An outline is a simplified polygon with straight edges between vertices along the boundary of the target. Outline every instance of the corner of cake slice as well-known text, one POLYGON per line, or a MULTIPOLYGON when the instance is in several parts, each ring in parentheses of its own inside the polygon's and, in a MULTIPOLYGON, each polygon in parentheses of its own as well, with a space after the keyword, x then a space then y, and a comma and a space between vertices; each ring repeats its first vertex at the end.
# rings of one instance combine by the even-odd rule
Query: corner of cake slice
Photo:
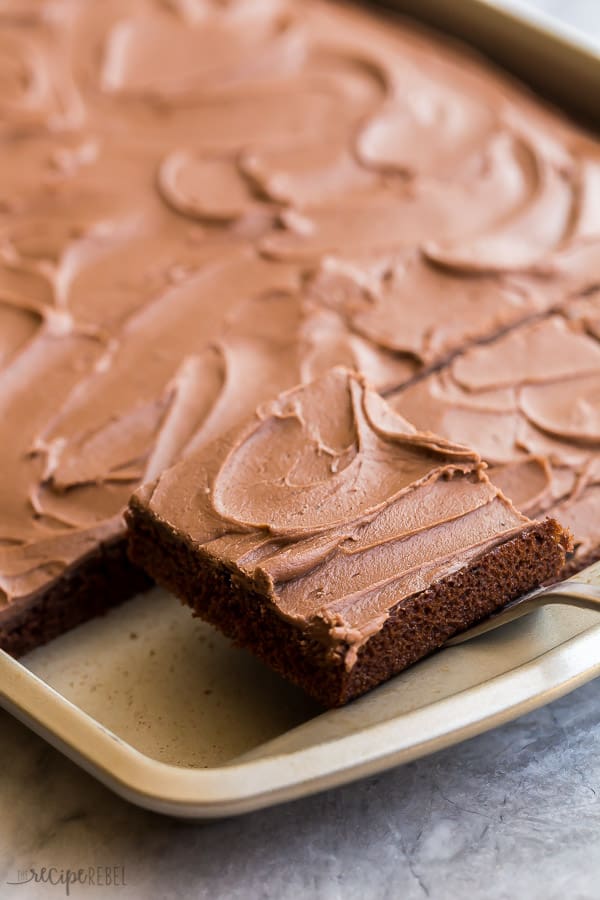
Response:
POLYGON ((202 617, 328 707, 337 707, 362 694, 441 646, 446 640, 539 584, 558 577, 571 539, 555 520, 532 521, 523 516, 488 478, 480 456, 473 450, 416 429, 397 413, 355 373, 336 367, 314 382, 294 388, 259 408, 251 421, 198 450, 133 495, 128 513, 130 557, 202 617))

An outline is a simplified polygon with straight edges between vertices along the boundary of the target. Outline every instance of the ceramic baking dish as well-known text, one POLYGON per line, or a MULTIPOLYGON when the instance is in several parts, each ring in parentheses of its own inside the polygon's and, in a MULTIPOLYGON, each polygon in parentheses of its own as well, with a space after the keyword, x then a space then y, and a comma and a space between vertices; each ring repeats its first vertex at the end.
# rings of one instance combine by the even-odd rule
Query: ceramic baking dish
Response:
MULTIPOLYGON (((449 648, 424 661, 344 709, 321 713, 300 693, 191 615, 157 588, 17 661, 0 651, 0 704, 120 795, 141 806, 180 817, 209 818, 244 812, 345 783, 454 744, 550 701, 600 673, 600 621, 597 614, 564 607, 544 610, 466 645, 449 648)), ((484 0, 463 0, 457 5, 441 0, 398 0, 387 5, 433 22, 479 46, 576 114, 591 120, 600 115, 600 54, 568 30, 514 4, 499 10, 484 0)), ((600 565, 577 575, 578 580, 600 579, 600 565)))

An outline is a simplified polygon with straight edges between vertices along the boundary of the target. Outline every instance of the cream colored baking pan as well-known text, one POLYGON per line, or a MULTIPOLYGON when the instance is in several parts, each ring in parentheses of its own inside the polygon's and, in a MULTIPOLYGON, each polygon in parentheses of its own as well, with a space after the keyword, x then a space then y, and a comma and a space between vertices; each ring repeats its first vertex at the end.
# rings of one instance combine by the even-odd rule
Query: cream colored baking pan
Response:
MULTIPOLYGON (((142 806, 181 817, 206 818, 237 814, 339 785, 448 746, 548 702, 600 673, 600 616, 564 607, 547 609, 465 645, 444 650, 343 709, 322 714, 303 696, 243 651, 239 651, 157 588, 16 662, 0 651, 0 704, 120 795, 142 806)), ((486 49, 520 75, 533 81, 575 112, 591 118, 600 116, 600 57, 591 46, 575 43, 568 29, 550 29, 544 19, 510 3, 510 11, 500 11, 484 0, 411 0, 392 4, 431 20, 486 49)), ((590 571, 577 577, 587 581, 590 571)))
POLYGON ((465 645, 444 650, 343 709, 321 714, 299 693, 243 651, 235 650, 208 626, 195 620, 170 597, 158 589, 30 654, 21 664, 0 653, 0 698, 11 712, 122 796, 151 809, 184 817, 205 818, 236 814, 338 785, 448 746, 501 723, 564 694, 600 672, 600 619, 597 614, 558 607, 540 612, 465 645))

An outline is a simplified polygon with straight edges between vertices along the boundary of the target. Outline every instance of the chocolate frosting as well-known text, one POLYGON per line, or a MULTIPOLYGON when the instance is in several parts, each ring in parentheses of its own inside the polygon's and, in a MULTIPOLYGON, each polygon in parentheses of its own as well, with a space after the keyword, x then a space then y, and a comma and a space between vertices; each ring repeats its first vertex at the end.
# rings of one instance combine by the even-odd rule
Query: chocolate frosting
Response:
MULTIPOLYGON (((258 404, 339 364, 360 370, 381 390, 392 390, 475 341, 482 340, 588 290, 600 281, 600 154, 598 143, 469 53, 415 28, 322 0, 105 0, 101 2, 10 0, 0 8, 0 409, 4 438, 0 447, 0 618, 41 591, 99 544, 123 534, 122 510, 135 486, 251 415, 258 404)), ((552 412, 537 393, 527 399, 528 414, 550 434, 552 412)))
POLYGON ((450 440, 467 440, 491 464, 490 476, 527 515, 553 514, 574 533, 578 556, 583 560, 600 542, 600 336, 595 329, 600 313, 600 291, 569 303, 564 312, 516 329, 493 342, 469 349, 443 369, 391 396, 391 405, 422 428, 425 424, 450 440))
POLYGON ((478 453, 415 428, 392 410, 379 395, 367 387, 363 377, 338 367, 309 385, 297 387, 262 405, 250 421, 204 447, 139 491, 136 499, 213 562, 242 575, 281 615, 324 643, 351 668, 360 645, 382 626, 392 606, 462 567, 478 555, 531 525, 487 478, 478 453))

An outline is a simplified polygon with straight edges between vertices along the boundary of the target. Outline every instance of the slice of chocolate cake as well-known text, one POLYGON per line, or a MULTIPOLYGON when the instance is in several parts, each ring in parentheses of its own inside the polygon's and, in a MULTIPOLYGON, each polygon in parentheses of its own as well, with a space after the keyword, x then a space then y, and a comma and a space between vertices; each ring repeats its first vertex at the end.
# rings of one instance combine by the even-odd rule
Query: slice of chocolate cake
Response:
POLYGON ((478 453, 413 427, 366 385, 363 377, 337 367, 313 383, 290 390, 259 409, 250 421, 198 451, 134 494, 128 514, 131 558, 203 617, 330 708, 348 702, 442 645, 446 639, 561 571, 569 538, 554 519, 536 523, 521 515, 489 479, 478 453))

